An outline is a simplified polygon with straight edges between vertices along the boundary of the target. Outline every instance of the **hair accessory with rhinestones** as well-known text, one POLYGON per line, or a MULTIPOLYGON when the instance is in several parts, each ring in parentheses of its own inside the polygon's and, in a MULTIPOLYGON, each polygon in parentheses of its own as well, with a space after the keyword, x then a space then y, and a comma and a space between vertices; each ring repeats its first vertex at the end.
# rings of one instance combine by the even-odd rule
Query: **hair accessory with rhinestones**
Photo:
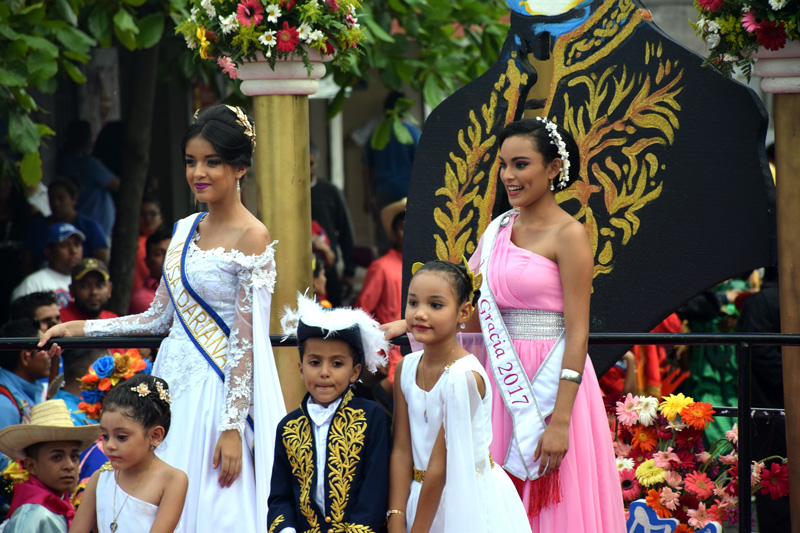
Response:
POLYGON ((168 390, 164 388, 160 382, 156 382, 156 388, 160 399, 168 404, 171 404, 171 397, 168 390))
POLYGON ((130 390, 137 393, 141 397, 145 397, 149 395, 151 391, 146 383, 140 383, 139 385, 135 387, 131 387, 130 390))
POLYGON ((569 158, 569 154, 566 145, 558 131, 556 123, 551 121, 544 117, 537 117, 537 120, 543 123, 548 132, 552 144, 556 146, 560 157, 562 161, 561 176, 558 182, 559 189, 562 189, 566 187, 569 181, 569 169, 570 165, 569 158))
POLYGON ((256 146, 256 136, 254 128, 243 109, 241 107, 235 106, 226 105, 226 107, 232 111, 237 117, 237 123, 244 128, 244 134, 251 138, 252 147, 255 148, 256 146))

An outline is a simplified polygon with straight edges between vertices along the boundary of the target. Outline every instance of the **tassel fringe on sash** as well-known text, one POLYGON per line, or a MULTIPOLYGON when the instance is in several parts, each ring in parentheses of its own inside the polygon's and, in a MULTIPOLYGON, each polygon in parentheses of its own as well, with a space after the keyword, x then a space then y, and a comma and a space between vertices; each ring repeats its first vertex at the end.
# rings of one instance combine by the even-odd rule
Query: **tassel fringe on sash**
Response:
POLYGON ((520 479, 515 476, 510 476, 521 498, 524 502, 526 491, 528 494, 528 502, 527 513, 529 518, 535 517, 542 511, 552 505, 560 503, 562 498, 561 494, 560 475, 558 470, 549 476, 543 476, 531 481, 525 481, 520 479))

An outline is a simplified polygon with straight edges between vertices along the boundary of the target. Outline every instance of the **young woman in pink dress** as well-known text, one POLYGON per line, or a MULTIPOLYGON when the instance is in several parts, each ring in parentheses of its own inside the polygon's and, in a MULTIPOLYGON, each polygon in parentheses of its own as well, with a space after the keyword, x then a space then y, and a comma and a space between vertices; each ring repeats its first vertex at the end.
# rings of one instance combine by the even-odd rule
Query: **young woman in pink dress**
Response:
MULTIPOLYGON (((480 300, 465 333, 482 331, 482 335, 463 335, 465 347, 477 354, 478 345, 485 345, 485 368, 494 378, 492 410, 493 440, 490 449, 494 460, 502 465, 512 476, 525 505, 533 532, 591 532, 620 533, 625 531, 623 502, 608 426, 597 379, 588 355, 589 312, 594 256, 584 227, 556 203, 555 192, 568 186, 579 175, 579 151, 570 133, 546 119, 525 119, 510 124, 500 133, 500 175, 513 209, 497 218, 486 230, 469 265, 484 274, 480 300)), ((397 322, 387 326, 387 337, 402 333, 397 322)))

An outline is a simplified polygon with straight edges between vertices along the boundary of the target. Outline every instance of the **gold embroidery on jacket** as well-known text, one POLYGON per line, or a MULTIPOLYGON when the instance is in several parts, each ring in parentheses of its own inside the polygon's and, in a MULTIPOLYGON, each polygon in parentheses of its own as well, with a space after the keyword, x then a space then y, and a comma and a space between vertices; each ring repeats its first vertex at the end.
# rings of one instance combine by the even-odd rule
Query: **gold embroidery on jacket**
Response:
POLYGON ((330 512, 335 531, 345 531, 362 532, 370 529, 359 529, 365 526, 343 523, 350 494, 350 490, 359 462, 366 436, 367 419, 364 410, 346 407, 353 396, 352 391, 348 391, 331 424, 328 437, 328 455, 330 512))
POLYGON ((343 523, 339 523, 333 525, 332 532, 335 533, 375 533, 370 527, 358 524, 343 523))
POLYGON ((278 525, 285 521, 285 519, 284 515, 279 515, 273 522, 268 531, 268 533, 273 533, 275 532, 278 525))
POLYGON ((299 503, 301 513, 306 519, 311 527, 308 531, 314 533, 320 531, 317 516, 310 503, 310 489, 314 474, 314 463, 312 449, 312 440, 309 421, 305 415, 300 418, 287 422, 284 428, 282 438, 293 473, 300 483, 300 499, 299 503))

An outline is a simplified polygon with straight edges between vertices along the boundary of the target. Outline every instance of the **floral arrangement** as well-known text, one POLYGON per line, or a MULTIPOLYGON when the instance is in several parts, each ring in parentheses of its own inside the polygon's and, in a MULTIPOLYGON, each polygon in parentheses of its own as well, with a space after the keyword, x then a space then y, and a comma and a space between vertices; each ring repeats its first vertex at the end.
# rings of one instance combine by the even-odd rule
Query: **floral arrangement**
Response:
MULTIPOLYGON (((736 425, 706 451, 701 438, 715 413, 711 405, 680 394, 666 396, 661 403, 654 397, 628 395, 617 402, 610 420, 615 437, 614 446, 626 510, 632 501, 642 498, 662 518, 676 518, 680 523, 674 533, 690 533, 702 528, 713 521, 722 523, 736 523, 739 499, 738 488, 738 429, 736 425)), ((759 461, 754 461, 750 472, 752 493, 760 492, 775 499, 788 495, 788 468, 784 458, 775 456, 759 461)))
POLYGON ((773 51, 784 47, 787 40, 800 40, 800 0, 695 0, 694 4, 699 14, 697 21, 691 23, 697 34, 701 36, 711 51, 706 63, 714 64, 725 74, 730 76, 735 65, 740 67, 748 79, 754 62, 752 55, 760 47, 773 51))
POLYGON ((176 32, 183 35, 189 48, 196 49, 201 59, 215 61, 231 79, 238 78, 237 64, 245 60, 257 59, 262 53, 274 70, 275 60, 301 58, 307 68, 311 68, 308 56, 308 49, 315 49, 326 57, 335 55, 334 62, 344 69, 349 61, 357 52, 357 46, 364 34, 358 23, 356 10, 360 7, 360 0, 190 0, 191 14, 177 26, 176 32))
POLYGON ((105 393, 122 380, 128 379, 137 373, 141 372, 149 374, 152 368, 152 363, 143 359, 136 349, 131 349, 124 352, 119 352, 99 358, 90 366, 87 374, 80 378, 82 391, 81 396, 82 401, 78 405, 79 411, 85 413, 88 419, 99 420, 102 410, 101 401, 105 393))

